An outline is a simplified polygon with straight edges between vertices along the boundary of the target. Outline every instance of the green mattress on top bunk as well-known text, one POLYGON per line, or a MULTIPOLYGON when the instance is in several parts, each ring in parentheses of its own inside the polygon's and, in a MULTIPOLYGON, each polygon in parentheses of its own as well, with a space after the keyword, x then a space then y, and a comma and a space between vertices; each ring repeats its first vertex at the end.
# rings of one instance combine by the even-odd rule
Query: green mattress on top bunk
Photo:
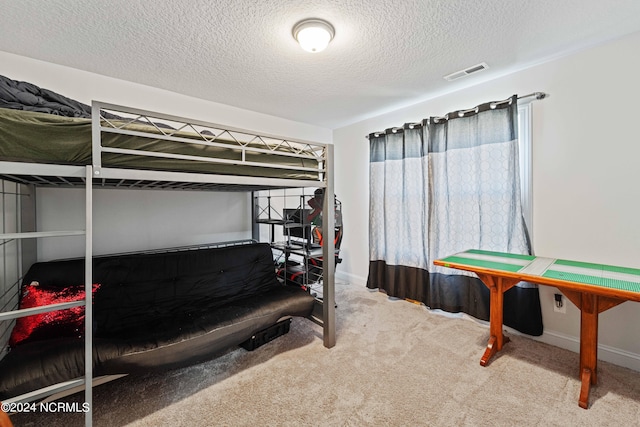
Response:
MULTIPOLYGON (((92 165, 92 119, 68 117, 29 111, 0 108, 0 161, 77 165, 92 165)), ((291 157, 291 153, 314 155, 312 148, 282 144, 271 153, 246 151, 244 162, 264 164, 262 166, 143 156, 114 153, 102 153, 102 167, 205 173, 272 178, 299 179, 308 180, 319 179, 319 172, 314 170, 280 169, 274 166, 317 169, 319 162, 314 158, 291 157)), ((214 143, 226 145, 222 147, 188 143, 145 137, 102 132, 102 143, 104 147, 147 151, 180 155, 209 157, 226 161, 242 162, 241 146, 233 140, 215 139, 214 143)), ((129 123, 124 126, 126 130, 160 134, 153 126, 142 123, 129 123)), ((195 131, 172 131, 173 136, 204 141, 195 131)), ((265 149, 264 144, 252 142, 247 147, 265 149)))

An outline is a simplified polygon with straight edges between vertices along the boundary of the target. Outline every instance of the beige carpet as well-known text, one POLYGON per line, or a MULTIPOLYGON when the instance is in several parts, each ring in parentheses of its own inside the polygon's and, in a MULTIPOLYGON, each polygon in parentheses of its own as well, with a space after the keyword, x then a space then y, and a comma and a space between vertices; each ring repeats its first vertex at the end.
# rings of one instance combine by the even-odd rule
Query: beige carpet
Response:
MULTIPOLYGON (((453 319, 431 313, 425 308, 405 301, 393 301, 381 293, 338 282, 336 287, 337 313, 337 345, 332 349, 323 348, 320 327, 305 319, 294 319, 290 333, 252 352, 239 348, 207 363, 165 373, 123 378, 94 389, 94 425, 99 426, 518 426, 621 426, 640 425, 640 373, 603 362, 599 362, 599 384, 592 389, 589 410, 579 408, 577 402, 580 389, 577 354, 519 336, 513 336, 502 352, 485 369, 478 364, 488 338, 488 328, 470 319, 453 319)), ((22 415, 11 417, 16 426, 71 426, 83 424, 83 414, 40 414, 29 416, 22 415)), ((68 401, 82 401, 82 396, 77 395, 68 401)))

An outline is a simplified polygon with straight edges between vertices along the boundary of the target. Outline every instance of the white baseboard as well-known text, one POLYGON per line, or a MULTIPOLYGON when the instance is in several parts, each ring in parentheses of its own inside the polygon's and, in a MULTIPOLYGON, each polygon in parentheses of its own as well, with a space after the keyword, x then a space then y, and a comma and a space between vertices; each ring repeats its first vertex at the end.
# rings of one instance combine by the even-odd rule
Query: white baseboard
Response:
MULTIPOLYGON (((640 371, 640 355, 617 348, 601 344, 598 344, 598 359, 620 366, 628 368, 636 371, 640 371)), ((552 331, 545 331, 541 337, 529 337, 536 340, 578 353, 580 347, 579 338, 552 331)))
POLYGON ((345 281, 349 283, 359 285, 366 286, 367 282, 367 278, 359 276, 353 274, 340 271, 336 271, 335 278, 338 280, 345 281))

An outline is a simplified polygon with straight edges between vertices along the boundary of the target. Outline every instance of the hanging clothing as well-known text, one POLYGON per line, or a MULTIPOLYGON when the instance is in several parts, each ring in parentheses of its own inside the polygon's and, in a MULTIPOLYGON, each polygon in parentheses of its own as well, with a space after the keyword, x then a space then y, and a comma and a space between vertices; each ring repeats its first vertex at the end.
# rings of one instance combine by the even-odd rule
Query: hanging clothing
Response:
MULTIPOLYGON (((483 104, 471 110, 450 113, 444 118, 431 118, 419 124, 407 124, 401 129, 389 129, 383 134, 370 134, 370 266, 367 287, 382 289, 391 296, 421 301, 431 308, 452 312, 463 312, 483 320, 489 320, 489 291, 473 273, 434 266, 431 261, 469 249, 531 254, 521 206, 518 149, 517 96, 506 102, 483 104)), ((504 323, 527 334, 542 335, 542 322, 538 290, 535 285, 522 283, 505 293, 504 323)))

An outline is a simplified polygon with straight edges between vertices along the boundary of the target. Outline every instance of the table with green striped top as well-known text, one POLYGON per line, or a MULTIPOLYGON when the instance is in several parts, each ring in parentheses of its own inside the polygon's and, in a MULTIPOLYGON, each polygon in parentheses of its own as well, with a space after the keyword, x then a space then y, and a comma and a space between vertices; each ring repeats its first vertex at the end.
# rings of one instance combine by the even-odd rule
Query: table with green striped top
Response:
POLYGON ((543 281, 545 285, 549 279, 557 284, 557 281, 608 288, 614 292, 620 291, 640 294, 640 269, 601 264, 573 261, 568 260, 498 252, 479 250, 469 250, 442 259, 440 265, 447 267, 452 266, 465 266, 495 271, 499 271, 527 277, 523 280, 543 281))
POLYGON ((597 360, 598 314, 626 301, 640 301, 640 269, 527 255, 473 249, 433 261, 434 265, 464 270, 474 272, 478 277, 490 290, 490 338, 480 364, 485 367, 491 358, 502 349, 503 344, 508 342, 508 338, 503 336, 502 325, 503 315, 504 293, 521 281, 557 287, 581 312, 580 333, 580 369, 581 389, 578 401, 580 407, 587 409, 590 387, 597 383, 597 360))

